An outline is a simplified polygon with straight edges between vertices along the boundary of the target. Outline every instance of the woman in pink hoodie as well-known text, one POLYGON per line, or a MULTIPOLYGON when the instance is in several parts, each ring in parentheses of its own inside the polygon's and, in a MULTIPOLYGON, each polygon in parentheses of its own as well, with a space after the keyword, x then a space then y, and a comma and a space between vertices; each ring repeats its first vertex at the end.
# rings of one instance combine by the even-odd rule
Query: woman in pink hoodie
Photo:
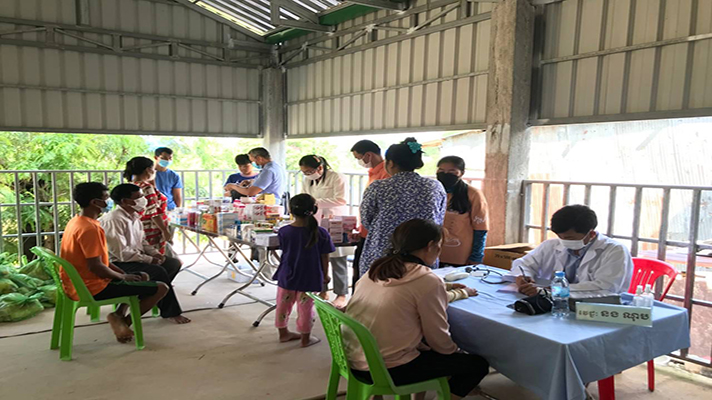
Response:
MULTIPOLYGON (((451 377, 449 383, 453 399, 459 399, 468 395, 489 372, 489 364, 484 358, 462 352, 450 337, 446 310, 448 299, 445 283, 427 267, 436 263, 441 251, 443 234, 441 227, 433 222, 420 219, 414 219, 403 223, 396 228, 391 239, 392 245, 388 255, 377 260, 372 264, 367 274, 358 281, 354 296, 346 309, 346 313, 367 327, 376 339, 386 365, 395 384, 403 385, 441 377, 451 377)), ((371 381, 367 362, 358 342, 350 331, 344 334, 351 368, 355 376, 367 382, 371 381)))

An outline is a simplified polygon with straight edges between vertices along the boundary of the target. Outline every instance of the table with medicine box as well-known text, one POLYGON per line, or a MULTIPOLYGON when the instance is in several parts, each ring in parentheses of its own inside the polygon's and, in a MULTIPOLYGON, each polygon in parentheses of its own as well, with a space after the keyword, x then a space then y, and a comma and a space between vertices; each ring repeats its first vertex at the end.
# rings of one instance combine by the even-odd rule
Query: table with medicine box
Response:
MULTIPOLYGON (((281 215, 281 206, 252 203, 244 204, 237 202, 228 206, 215 204, 220 200, 215 200, 201 211, 196 207, 191 210, 180 210, 172 214, 170 226, 184 233, 188 242, 197 249, 199 253, 194 262, 183 267, 181 271, 189 272, 203 280, 190 294, 195 295, 203 286, 226 272, 236 278, 243 277, 238 282, 242 284, 225 296, 217 308, 223 308, 232 296, 236 294, 242 295, 268 307, 254 322, 253 326, 257 327, 265 316, 275 309, 276 305, 252 295, 245 290, 254 283, 277 286, 271 277, 280 262, 278 237, 274 230, 290 222, 281 215), (202 259, 221 268, 218 272, 210 277, 191 269, 202 259), (211 249, 216 250, 225 260, 224 264, 215 263, 206 256, 206 252, 211 249), (201 247, 185 232, 190 232, 204 236, 208 242, 201 247), (253 261, 249 254, 244 253, 247 247, 257 250, 258 256, 258 266, 253 261), (239 258, 245 259, 249 269, 240 268, 237 264, 239 258), (217 239, 225 240, 228 248, 218 243, 217 239)), ((351 233, 355 229, 357 221, 355 216, 344 216, 321 220, 320 225, 329 231, 332 240, 337 247, 356 246, 357 232, 351 233)))

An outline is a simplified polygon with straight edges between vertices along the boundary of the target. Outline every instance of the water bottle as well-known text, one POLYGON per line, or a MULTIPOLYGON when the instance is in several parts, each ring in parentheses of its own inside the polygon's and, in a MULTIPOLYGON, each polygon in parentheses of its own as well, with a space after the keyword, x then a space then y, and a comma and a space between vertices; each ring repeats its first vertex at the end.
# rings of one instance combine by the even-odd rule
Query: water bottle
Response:
POLYGON ((652 292, 652 288, 650 284, 646 284, 643 296, 644 300, 645 299, 644 303, 644 307, 652 308, 654 304, 654 295, 652 292))
POLYGON ((553 303, 552 310, 552 315, 559 318, 566 318, 569 313, 569 284, 565 277, 565 273, 562 271, 555 272, 555 277, 551 284, 551 291, 553 303))
POLYGON ((637 307, 644 307, 643 289, 643 285, 638 285, 636 291, 633 301, 631 305, 637 307))

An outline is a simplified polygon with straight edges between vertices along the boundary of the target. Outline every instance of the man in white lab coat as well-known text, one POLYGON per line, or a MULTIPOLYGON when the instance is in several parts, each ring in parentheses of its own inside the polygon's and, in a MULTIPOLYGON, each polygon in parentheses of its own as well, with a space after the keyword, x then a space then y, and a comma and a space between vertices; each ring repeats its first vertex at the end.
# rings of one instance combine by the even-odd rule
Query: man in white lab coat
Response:
POLYGON ((590 292, 591 294, 622 293, 628 290, 632 278, 633 264, 628 249, 622 244, 595 231, 597 220, 595 212, 585 205, 570 205, 562 208, 552 215, 551 229, 559 238, 546 240, 525 256, 514 261, 510 274, 516 276, 516 283, 520 292, 528 296, 536 295, 538 288, 534 283, 533 279, 550 280, 556 271, 564 271, 572 292, 590 292))

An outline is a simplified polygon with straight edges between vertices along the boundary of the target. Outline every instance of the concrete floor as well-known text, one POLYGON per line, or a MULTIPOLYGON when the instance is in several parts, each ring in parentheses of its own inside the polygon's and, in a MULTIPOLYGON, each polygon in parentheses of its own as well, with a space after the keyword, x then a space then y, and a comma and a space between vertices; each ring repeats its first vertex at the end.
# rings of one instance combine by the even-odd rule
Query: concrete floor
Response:
MULTIPOLYGON (((47 311, 31 320, 16 324, 0 324, 0 386, 2 399, 196 399, 273 399, 296 400, 319 398, 324 395, 331 359, 326 341, 307 349, 301 349, 295 344, 278 344, 273 326, 273 317, 269 316, 259 328, 252 328, 252 322, 264 310, 264 306, 236 296, 227 308, 221 310, 212 308, 236 285, 223 277, 206 286, 194 297, 189 295, 198 280, 189 274, 181 274, 175 282, 184 307, 194 322, 188 325, 178 326, 163 320, 150 318, 144 320, 146 349, 137 352, 134 346, 116 343, 107 324, 90 324, 84 315, 79 318, 81 326, 75 330, 74 361, 60 362, 57 352, 48 350, 49 332, 32 333, 50 328, 52 312, 47 311)), ((695 399, 712 398, 712 380, 671 367, 661 366, 657 367, 657 390, 652 394, 646 390, 646 370, 642 365, 616 377, 617 399, 695 399)), ((499 399, 537 399, 534 395, 499 374, 492 374, 483 381, 482 390, 499 399)), ((251 290, 263 299, 274 298, 274 288, 255 288, 251 290)), ((318 323, 314 335, 325 339, 318 323)), ((201 270, 210 271, 212 266, 201 266, 201 270)), ((597 390, 592 385, 592 393, 597 397, 597 390)))

